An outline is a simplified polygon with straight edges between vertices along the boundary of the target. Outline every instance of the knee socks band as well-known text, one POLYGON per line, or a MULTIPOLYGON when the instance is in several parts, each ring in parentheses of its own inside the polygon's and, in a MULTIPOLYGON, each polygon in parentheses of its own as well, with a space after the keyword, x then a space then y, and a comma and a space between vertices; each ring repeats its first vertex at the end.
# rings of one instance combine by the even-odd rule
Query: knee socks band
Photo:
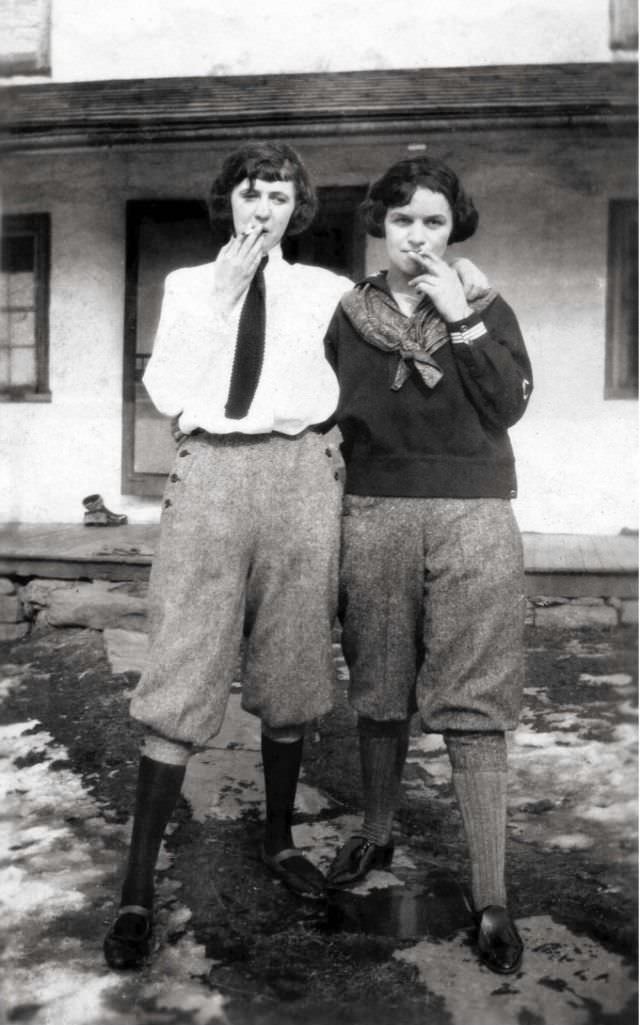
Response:
POLYGON ((361 834, 377 845, 388 844, 391 835, 393 820, 399 798, 401 782, 408 746, 410 720, 383 722, 361 717, 358 722, 364 810, 364 816, 361 834))
POLYGON ((266 815, 265 848, 267 854, 272 856, 281 850, 293 846, 291 829, 297 786, 302 758, 303 738, 295 740, 275 741, 263 731, 261 743, 265 785, 266 815))
POLYGON ((453 784, 463 821, 471 865, 473 902, 476 910, 480 911, 489 904, 506 905, 505 862, 507 793, 507 756, 505 735, 501 732, 482 733, 448 731, 444 736, 452 767, 453 784))
POLYGON ((133 828, 126 876, 122 891, 121 905, 140 905, 151 908, 154 889, 153 883, 155 867, 161 842, 167 825, 179 797, 185 773, 185 766, 158 762, 143 754, 140 760, 133 828))

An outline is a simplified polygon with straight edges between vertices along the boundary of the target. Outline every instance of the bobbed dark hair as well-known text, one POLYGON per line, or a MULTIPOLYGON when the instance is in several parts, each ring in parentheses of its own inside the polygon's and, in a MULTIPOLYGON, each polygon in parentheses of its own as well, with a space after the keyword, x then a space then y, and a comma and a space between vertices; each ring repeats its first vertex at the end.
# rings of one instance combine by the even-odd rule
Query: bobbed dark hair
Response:
POLYGON ((232 190, 241 182, 248 178, 251 183, 258 178, 267 181, 293 181, 295 193, 295 207, 285 233, 291 235, 299 234, 310 224, 317 210, 317 197, 307 171, 300 157, 292 147, 280 142, 258 141, 245 144, 229 155, 223 163, 219 173, 212 183, 208 199, 209 216, 212 227, 227 226, 232 222, 230 199, 232 190))
POLYGON ((409 203, 418 187, 423 187, 442 194, 447 200, 452 211, 453 225, 449 243, 464 241, 473 235, 478 224, 479 216, 471 198, 464 190, 455 172, 440 160, 425 156, 400 160, 392 165, 381 177, 371 184, 366 197, 359 209, 367 233, 376 238, 384 238, 384 222, 387 211, 391 208, 404 206, 409 203))

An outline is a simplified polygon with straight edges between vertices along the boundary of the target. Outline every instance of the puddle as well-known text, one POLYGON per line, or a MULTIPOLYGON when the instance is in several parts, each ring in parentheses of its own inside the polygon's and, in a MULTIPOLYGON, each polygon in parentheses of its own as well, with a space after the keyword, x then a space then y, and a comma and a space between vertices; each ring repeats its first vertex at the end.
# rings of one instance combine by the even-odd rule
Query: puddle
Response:
POLYGON ((448 938, 460 930, 470 928, 472 924, 471 914, 462 890, 454 877, 443 871, 432 871, 421 885, 391 886, 361 894, 346 890, 334 890, 329 893, 327 904, 327 925, 330 931, 360 932, 375 935, 391 936, 398 939, 427 938, 438 940, 448 938))

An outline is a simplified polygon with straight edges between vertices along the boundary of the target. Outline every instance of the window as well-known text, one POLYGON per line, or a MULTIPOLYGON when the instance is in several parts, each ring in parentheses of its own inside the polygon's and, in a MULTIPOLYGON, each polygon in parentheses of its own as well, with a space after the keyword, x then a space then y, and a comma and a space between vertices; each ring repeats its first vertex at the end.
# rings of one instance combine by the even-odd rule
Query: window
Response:
POLYGON ((42 213, 26 215, 6 215, 2 217, 2 239, 0 261, 0 400, 45 401, 50 397, 48 386, 48 318, 49 296, 49 214, 42 213))
POLYGON ((638 13, 636 0, 610 0, 609 10, 610 20, 610 46, 613 51, 635 52, 638 47, 638 13))
POLYGON ((0 0, 0 76, 37 74, 44 75, 50 74, 50 0, 0 0))
MULTIPOLYGON (((212 237, 205 204, 191 200, 132 200, 127 203, 127 236, 125 314, 122 493, 160 497, 175 454, 169 419, 157 412, 147 394, 141 379, 150 355, 159 318, 165 276, 173 270, 211 260, 226 237, 212 237)), ((283 241, 283 253, 288 260, 325 266, 352 277, 361 277, 364 269, 364 233, 356 217, 356 205, 364 197, 364 188, 319 188, 320 210, 311 227, 301 235, 283 241)))
POLYGON ((638 398, 638 217, 637 200, 610 200, 609 213, 606 358, 605 363, 605 398, 612 399, 638 398))

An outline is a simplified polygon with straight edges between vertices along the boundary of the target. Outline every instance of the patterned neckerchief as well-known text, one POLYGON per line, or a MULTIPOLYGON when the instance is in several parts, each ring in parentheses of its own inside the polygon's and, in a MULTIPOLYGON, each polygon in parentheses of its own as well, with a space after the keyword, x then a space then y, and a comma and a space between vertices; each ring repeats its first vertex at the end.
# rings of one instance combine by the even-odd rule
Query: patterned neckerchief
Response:
MULTIPOLYGON (((351 323, 365 341, 379 349, 396 352, 400 358, 391 388, 396 391, 401 388, 415 366, 427 387, 434 388, 443 377, 443 372, 432 354, 449 341, 449 332, 446 324, 429 298, 423 297, 411 316, 404 316, 388 288, 385 271, 356 284, 341 300, 341 306, 351 323)), ((491 288, 483 297, 468 302, 475 312, 483 312, 498 295, 491 288)))

